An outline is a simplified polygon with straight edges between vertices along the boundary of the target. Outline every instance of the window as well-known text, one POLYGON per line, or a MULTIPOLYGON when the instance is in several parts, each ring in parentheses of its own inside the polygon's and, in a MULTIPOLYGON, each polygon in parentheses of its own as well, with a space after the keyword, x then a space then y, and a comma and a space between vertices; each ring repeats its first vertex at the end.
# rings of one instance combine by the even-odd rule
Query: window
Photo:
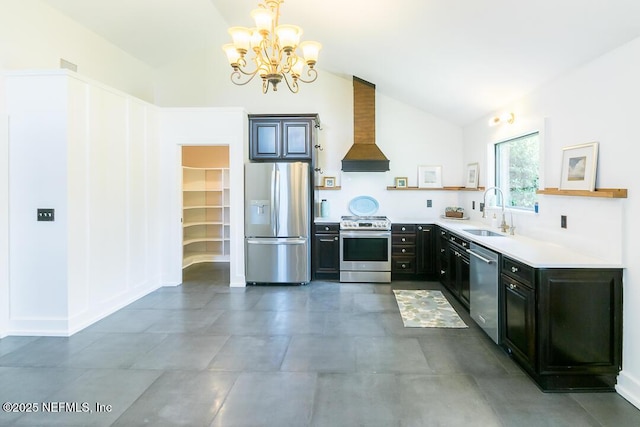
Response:
POLYGON ((536 199, 536 192, 538 188, 539 174, 539 134, 536 132, 495 144, 495 170, 496 186, 500 187, 505 194, 505 206, 518 209, 533 210, 536 199))

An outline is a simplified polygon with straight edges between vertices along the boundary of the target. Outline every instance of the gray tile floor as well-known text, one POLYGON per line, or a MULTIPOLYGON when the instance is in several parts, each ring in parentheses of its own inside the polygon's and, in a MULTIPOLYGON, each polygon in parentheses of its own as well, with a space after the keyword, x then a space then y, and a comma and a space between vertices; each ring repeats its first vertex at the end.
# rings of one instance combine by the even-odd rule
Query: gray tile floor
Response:
POLYGON ((69 338, 37 337, 10 337, 0 340, 0 402, 36 403, 38 413, 0 412, 0 425, 35 426, 137 425, 174 426, 498 426, 640 426, 640 411, 615 393, 542 394, 529 378, 480 331, 455 301, 451 301, 468 325, 469 329, 428 329, 404 328, 391 289, 440 288, 438 283, 395 282, 390 285, 314 282, 306 286, 249 287, 245 290, 229 288, 227 266, 201 264, 186 269, 184 285, 158 290, 69 338))

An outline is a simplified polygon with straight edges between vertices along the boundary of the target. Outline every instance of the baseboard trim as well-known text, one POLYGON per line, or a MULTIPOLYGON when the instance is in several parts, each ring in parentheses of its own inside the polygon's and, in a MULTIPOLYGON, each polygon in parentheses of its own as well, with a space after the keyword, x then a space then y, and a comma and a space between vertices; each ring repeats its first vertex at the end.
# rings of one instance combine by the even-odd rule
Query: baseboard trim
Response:
POLYGON ((637 408, 640 409, 640 381, 632 376, 622 371, 618 377, 618 381, 616 387, 616 392, 628 401, 637 408))

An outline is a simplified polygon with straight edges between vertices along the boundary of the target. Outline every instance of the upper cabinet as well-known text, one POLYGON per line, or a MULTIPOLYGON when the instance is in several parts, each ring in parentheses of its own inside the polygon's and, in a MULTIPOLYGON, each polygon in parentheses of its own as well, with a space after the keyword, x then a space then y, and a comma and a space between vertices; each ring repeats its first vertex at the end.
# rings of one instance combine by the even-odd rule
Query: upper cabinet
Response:
POLYGON ((311 160, 316 138, 315 131, 318 120, 317 114, 307 114, 305 115, 250 115, 249 155, 251 160, 266 160, 270 161, 279 160, 290 160, 294 161, 305 160, 311 160))

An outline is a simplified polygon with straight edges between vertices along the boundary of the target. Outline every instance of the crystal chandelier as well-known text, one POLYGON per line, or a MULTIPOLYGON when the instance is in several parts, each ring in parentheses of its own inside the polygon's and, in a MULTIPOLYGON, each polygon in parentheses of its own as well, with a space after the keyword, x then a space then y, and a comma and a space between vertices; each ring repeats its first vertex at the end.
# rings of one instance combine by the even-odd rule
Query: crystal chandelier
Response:
POLYGON ((307 41, 300 43, 300 38, 303 32, 300 27, 293 25, 279 25, 280 6, 285 0, 264 0, 250 13, 255 22, 256 28, 232 27, 228 30, 234 42, 224 45, 223 49, 232 68, 231 79, 235 85, 246 85, 258 74, 262 79, 262 92, 267 94, 270 84, 275 92, 279 84, 283 79, 292 93, 297 93, 299 88, 298 82, 311 83, 317 79, 317 71, 314 67, 316 63, 321 44, 317 42, 307 41), (250 49, 254 52, 253 62, 255 69, 248 71, 247 61, 245 56, 250 49), (298 56, 296 51, 298 47, 302 52, 302 57, 298 56), (305 64, 307 80, 301 77, 305 69, 305 64))

